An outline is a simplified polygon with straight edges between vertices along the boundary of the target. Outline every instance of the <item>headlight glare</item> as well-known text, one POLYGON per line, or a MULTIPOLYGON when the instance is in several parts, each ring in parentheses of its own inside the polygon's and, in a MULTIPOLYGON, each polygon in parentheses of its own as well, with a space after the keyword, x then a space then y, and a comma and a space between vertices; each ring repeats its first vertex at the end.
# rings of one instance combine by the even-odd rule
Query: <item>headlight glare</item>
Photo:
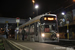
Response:
POLYGON ((59 37, 59 34, 57 32, 57 37, 59 37))
POLYGON ((40 35, 43 37, 45 37, 45 34, 40 35))

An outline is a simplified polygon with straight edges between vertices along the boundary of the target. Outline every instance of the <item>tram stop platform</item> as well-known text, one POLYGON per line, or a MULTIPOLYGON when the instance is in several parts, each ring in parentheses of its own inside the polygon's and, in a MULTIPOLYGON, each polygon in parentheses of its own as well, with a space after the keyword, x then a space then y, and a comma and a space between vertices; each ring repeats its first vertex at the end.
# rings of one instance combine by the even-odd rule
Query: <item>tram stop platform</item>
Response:
POLYGON ((68 43, 73 44, 75 45, 75 40, 67 39, 59 39, 60 42, 68 43))
POLYGON ((71 48, 59 46, 59 45, 50 44, 44 43, 35 42, 25 41, 27 40, 22 41, 13 39, 6 39, 7 41, 16 47, 20 50, 67 50, 71 49, 71 48))
POLYGON ((67 39, 60 39, 58 40, 65 41, 75 41, 75 40, 67 39))

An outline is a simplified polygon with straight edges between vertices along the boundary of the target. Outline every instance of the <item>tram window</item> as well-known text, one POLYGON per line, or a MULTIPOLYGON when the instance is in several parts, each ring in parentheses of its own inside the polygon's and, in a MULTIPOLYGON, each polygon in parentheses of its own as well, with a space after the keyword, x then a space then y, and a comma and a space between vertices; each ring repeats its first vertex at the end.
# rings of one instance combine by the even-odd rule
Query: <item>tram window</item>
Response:
POLYGON ((30 28, 30 31, 31 33, 34 32, 34 26, 33 24, 30 28))
POLYGON ((36 37, 38 34, 38 30, 37 23, 38 22, 34 23, 34 30, 36 37))
POLYGON ((41 31, 44 32, 48 32, 57 31, 57 27, 56 24, 51 24, 53 25, 42 25, 41 27, 41 31))
POLYGON ((41 30, 43 33, 44 29, 44 25, 41 26, 41 30))
POLYGON ((55 30, 55 25, 52 25, 52 30, 55 30))
POLYGON ((49 28, 49 25, 45 25, 45 28, 49 28))
POLYGON ((52 24, 54 25, 49 25, 50 30, 57 30, 57 28, 56 24, 52 24))

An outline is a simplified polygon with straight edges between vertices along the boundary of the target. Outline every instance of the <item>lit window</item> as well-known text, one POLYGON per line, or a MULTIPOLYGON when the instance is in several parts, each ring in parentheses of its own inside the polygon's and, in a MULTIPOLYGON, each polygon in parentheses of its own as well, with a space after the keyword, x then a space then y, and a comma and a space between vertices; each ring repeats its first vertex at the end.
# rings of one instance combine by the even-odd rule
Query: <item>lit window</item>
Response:
POLYGON ((54 18, 52 18, 48 17, 48 20, 54 20, 54 18))

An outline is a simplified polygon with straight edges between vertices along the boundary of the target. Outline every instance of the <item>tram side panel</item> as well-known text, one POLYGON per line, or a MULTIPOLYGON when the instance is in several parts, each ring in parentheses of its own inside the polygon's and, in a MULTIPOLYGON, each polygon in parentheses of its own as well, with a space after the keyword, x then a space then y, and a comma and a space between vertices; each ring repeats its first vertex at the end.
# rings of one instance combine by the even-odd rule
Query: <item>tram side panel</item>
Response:
POLYGON ((30 27, 30 41, 34 41, 34 24, 31 24, 30 27))
POLYGON ((25 39, 27 39, 29 41, 30 40, 29 33, 30 32, 29 29, 29 25, 24 28, 26 32, 25 39))
POLYGON ((51 14, 47 14, 43 16, 38 16, 38 18, 31 19, 31 20, 23 25, 23 28, 25 26, 25 29, 27 29, 26 27, 28 27, 28 31, 26 30, 27 34, 28 34, 28 40, 30 40, 30 41, 39 41, 39 42, 53 42, 53 41, 58 40, 59 35, 58 34, 57 30, 56 30, 57 28, 55 28, 56 27, 57 27, 56 24, 58 23, 56 22, 57 20, 56 20, 56 15, 53 14, 51 15, 51 14), (40 18, 41 17, 41 18, 40 18), (36 19, 36 20, 35 19, 36 19), (42 26, 42 27, 41 27, 42 26), (54 27, 54 28, 53 28, 54 27))
POLYGON ((35 22, 34 25, 34 31, 35 29, 34 35, 34 39, 35 41, 39 41, 38 34, 38 29, 37 22, 35 22))

